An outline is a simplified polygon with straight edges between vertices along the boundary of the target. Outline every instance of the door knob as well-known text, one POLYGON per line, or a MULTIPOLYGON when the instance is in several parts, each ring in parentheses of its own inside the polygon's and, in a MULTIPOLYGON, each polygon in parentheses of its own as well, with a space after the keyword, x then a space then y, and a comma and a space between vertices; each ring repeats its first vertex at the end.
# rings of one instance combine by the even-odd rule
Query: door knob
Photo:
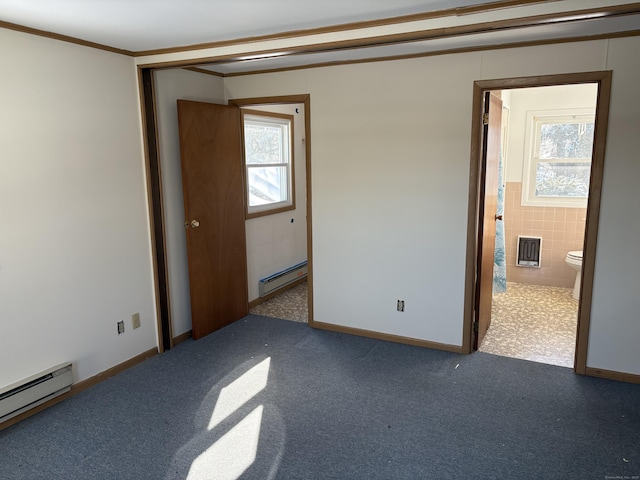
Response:
POLYGON ((193 227, 191 228, 196 228, 200 226, 200 225, 199 221, 195 220, 190 221, 192 222, 186 221, 185 220, 184 225, 186 228, 193 227))
POLYGON ((495 215, 495 220, 503 220, 503 216, 501 215, 495 215))

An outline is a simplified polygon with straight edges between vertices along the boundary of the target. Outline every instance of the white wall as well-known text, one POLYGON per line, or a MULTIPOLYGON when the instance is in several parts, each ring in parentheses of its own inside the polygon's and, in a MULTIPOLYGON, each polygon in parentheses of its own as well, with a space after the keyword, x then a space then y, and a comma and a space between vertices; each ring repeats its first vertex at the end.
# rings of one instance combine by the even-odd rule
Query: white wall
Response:
POLYGON ((315 320, 453 345, 462 345, 462 310, 469 165, 472 81, 505 78, 613 69, 613 87, 602 203, 587 366, 640 374, 640 350, 633 347, 640 337, 640 296, 634 286, 640 284, 640 256, 629 255, 640 232, 640 216, 632 214, 640 208, 640 190, 635 185, 640 177, 639 147, 640 97, 634 83, 640 72, 635 52, 640 48, 640 37, 500 50, 379 63, 321 68, 224 79, 227 96, 238 97, 311 93, 313 250, 315 320), (395 311, 396 298, 406 300, 406 312, 395 311))
POLYGON ((285 105, 251 106, 252 110, 261 110, 291 115, 294 117, 294 159, 295 191, 296 209, 275 214, 254 218, 246 220, 248 287, 249 301, 259 298, 259 280, 297 264, 307 260, 306 187, 306 162, 304 121, 305 117, 304 104, 289 104, 285 105))
POLYGON ((157 345, 148 218, 137 79, 132 58, 0 28, 0 57, 2 61, 0 88, 0 388, 62 361, 73 361, 77 380, 86 379, 157 345), (130 315, 139 311, 142 327, 132 331, 130 315), (126 332, 118 336, 116 322, 124 319, 126 332))
POLYGON ((510 90, 509 105, 510 112, 509 117, 508 151, 505 172, 507 182, 523 182, 523 167, 525 155, 526 120, 528 111, 562 109, 591 108, 595 111, 598 89, 596 84, 583 84, 581 85, 568 85, 520 89, 510 90))
POLYGON ((377 63, 224 79, 228 97, 238 97, 306 93, 311 93, 312 183, 314 286, 314 317, 318 321, 455 345, 461 345, 466 241, 470 131, 470 113, 472 86, 468 79, 479 70, 479 57, 470 55, 435 57, 429 60, 377 63), (395 307, 398 299, 406 300, 406 312, 398 313, 395 307), (460 95, 442 94, 453 90, 460 95))
POLYGON ((158 70, 154 75, 159 143, 160 163, 162 182, 168 276, 170 306, 173 335, 177 336, 191 330, 191 312, 186 237, 184 223, 184 210, 177 112, 177 100, 181 99, 225 104, 222 78, 182 69, 158 70))
POLYGON ((640 232, 640 191, 638 184, 640 177, 640 93, 637 80, 640 76, 640 64, 637 60, 640 49, 640 37, 610 40, 606 68, 613 70, 611 105, 604 170, 593 296, 592 316, 588 357, 588 366, 622 372, 640 374, 640 272, 640 256, 637 251, 640 232))

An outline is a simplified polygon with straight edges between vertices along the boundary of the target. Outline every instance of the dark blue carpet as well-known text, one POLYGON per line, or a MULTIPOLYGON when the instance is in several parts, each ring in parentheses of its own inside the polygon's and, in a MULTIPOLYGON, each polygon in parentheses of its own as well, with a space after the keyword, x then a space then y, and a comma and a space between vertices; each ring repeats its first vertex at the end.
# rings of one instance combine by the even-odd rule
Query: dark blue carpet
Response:
POLYGON ((579 479, 632 478, 640 475, 640 386, 576 375, 569 369, 480 353, 461 355, 312 329, 303 324, 251 315, 199 341, 187 341, 0 433, 0 479, 13 479, 260 479, 579 479))

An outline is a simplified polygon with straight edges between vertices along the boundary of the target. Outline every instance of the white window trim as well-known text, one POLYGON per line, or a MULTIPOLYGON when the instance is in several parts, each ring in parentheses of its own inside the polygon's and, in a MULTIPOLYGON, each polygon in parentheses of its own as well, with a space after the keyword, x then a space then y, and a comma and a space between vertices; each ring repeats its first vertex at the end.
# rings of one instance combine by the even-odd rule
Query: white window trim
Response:
MULTIPOLYGON (((527 111, 524 153, 524 162, 522 172, 522 183, 521 206, 543 206, 552 207, 583 208, 587 206, 588 198, 576 197, 535 197, 536 181, 535 171, 537 163, 535 157, 538 137, 537 133, 538 119, 542 118, 573 119, 580 116, 584 121, 594 122, 596 111, 592 108, 577 108, 573 109, 535 110, 527 111)), ((584 162, 584 159, 563 159, 563 162, 584 162)))
POLYGON ((287 161, 282 163, 274 164, 264 164, 256 165, 256 167, 283 166, 286 168, 287 181, 287 200, 279 202, 262 205, 250 206, 249 179, 249 169, 254 168, 247 164, 245 158, 245 176, 246 214, 247 218, 277 213, 295 208, 294 180, 293 127, 293 116, 270 112, 253 110, 243 110, 242 120, 243 130, 244 130, 245 121, 252 121, 279 125, 285 128, 287 132, 289 141, 283 145, 283 153, 287 161))

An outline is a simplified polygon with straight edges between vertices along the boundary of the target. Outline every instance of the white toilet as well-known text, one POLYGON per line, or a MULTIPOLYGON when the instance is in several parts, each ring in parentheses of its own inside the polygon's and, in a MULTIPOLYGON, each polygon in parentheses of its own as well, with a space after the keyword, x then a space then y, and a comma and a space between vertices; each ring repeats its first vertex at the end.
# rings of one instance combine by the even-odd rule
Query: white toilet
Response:
POLYGON ((568 265, 576 271, 576 277, 574 285, 573 298, 577 300, 579 299, 580 292, 581 272, 582 265, 583 251, 569 251, 566 256, 565 261, 568 265))

